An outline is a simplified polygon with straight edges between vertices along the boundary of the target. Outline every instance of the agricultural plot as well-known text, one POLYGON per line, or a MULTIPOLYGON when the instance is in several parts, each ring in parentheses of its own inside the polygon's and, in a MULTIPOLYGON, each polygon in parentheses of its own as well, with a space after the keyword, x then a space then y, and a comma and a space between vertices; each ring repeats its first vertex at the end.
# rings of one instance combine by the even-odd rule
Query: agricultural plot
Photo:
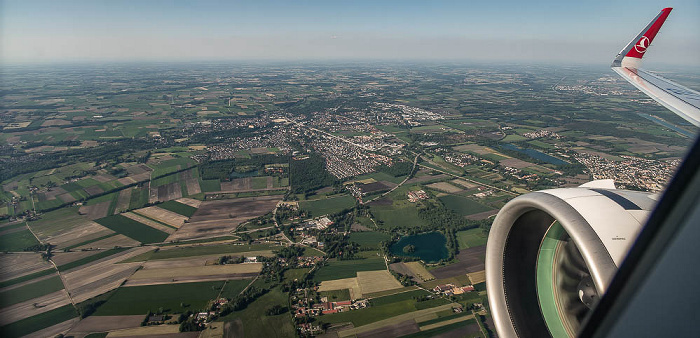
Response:
POLYGON ((70 305, 70 301, 65 291, 64 290, 60 290, 31 299, 9 306, 3 307, 0 311, 0 327, 19 321, 23 319, 38 315, 49 311, 54 310, 66 305, 70 305))
POLYGON ((483 229, 477 228, 457 232, 455 235, 460 249, 465 249, 473 247, 481 246, 486 244, 488 238, 483 229))
POLYGON ((402 284, 397 281, 389 271, 385 270, 379 270, 377 271, 358 271, 357 276, 358 282, 362 295, 366 295, 366 294, 384 291, 402 288, 402 284))
POLYGON ((153 220, 131 212, 121 214, 121 215, 128 218, 140 223, 148 226, 160 231, 170 234, 174 233, 176 229, 175 228, 153 220))
POLYGON ((359 244, 361 248, 365 248, 378 249, 380 242, 385 241, 390 239, 390 235, 382 232, 368 231, 362 232, 352 232, 349 237, 349 241, 359 244))
POLYGON ((34 221, 29 223, 33 231, 43 242, 47 242, 58 246, 58 248, 64 248, 90 240, 106 236, 115 232, 93 221, 91 221, 78 214, 78 208, 73 207, 71 208, 64 208, 44 214, 40 220, 34 221))
POLYGON ((79 214, 85 216, 88 220, 93 220, 101 218, 108 216, 109 207, 111 202, 106 200, 105 202, 95 203, 91 203, 88 205, 81 206, 79 209, 79 214))
POLYGON ((437 182, 430 184, 426 185, 428 188, 448 193, 457 193, 462 191, 463 190, 453 185, 446 182, 437 182))
POLYGON ((176 213, 186 217, 190 217, 196 212, 197 208, 192 206, 175 201, 168 201, 158 205, 159 208, 168 210, 176 213))
POLYGON ((156 187, 151 186, 151 195, 150 199, 152 199, 155 190, 157 196, 156 201, 167 201, 180 198, 182 197, 182 190, 179 182, 174 182, 156 187))
POLYGON ((30 284, 26 284, 18 287, 14 287, 8 290, 6 289, 0 292, 0 307, 6 307, 30 300, 36 298, 58 291, 63 290, 63 285, 59 276, 54 276, 53 277, 37 281, 30 284))
POLYGON ((26 248, 39 244, 39 243, 31 232, 27 229, 22 230, 18 229, 20 231, 15 231, 11 233, 6 233, 0 236, 0 251, 11 252, 18 251, 22 251, 26 248))
POLYGON ((280 196, 259 196, 261 197, 243 198, 224 200, 215 200, 202 202, 198 209, 189 220, 189 222, 180 227, 177 232, 172 235, 168 238, 169 241, 178 240, 194 239, 208 237, 226 236, 240 224, 248 220, 265 214, 272 211, 281 198, 280 196))
POLYGON ((224 284, 223 280, 215 282, 202 282, 126 287, 118 288, 106 303, 99 307, 95 314, 97 316, 134 315, 143 315, 149 311, 156 312, 162 307, 166 313, 181 313, 188 310, 199 311, 205 308, 208 301, 215 299, 224 284))
POLYGON ((134 188, 130 188, 126 189, 120 190, 114 210, 114 214, 116 214, 129 210, 130 201, 133 189, 134 188))
POLYGON ((266 310, 275 305, 279 305, 284 307, 288 306, 288 294, 281 292, 279 288, 275 288, 259 298, 240 311, 236 311, 229 315, 218 320, 226 322, 224 332, 226 337, 240 336, 247 337, 291 337, 295 335, 295 328, 290 318, 288 313, 272 316, 265 315, 266 310))
POLYGON ((321 282, 318 291, 321 292, 327 292, 347 290, 349 294, 350 299, 358 299, 362 296, 362 292, 359 285, 357 277, 352 278, 346 278, 333 280, 329 280, 321 282))
POLYGON ((329 260, 327 265, 319 269, 314 276, 314 280, 318 282, 343 278, 350 278, 357 277, 357 271, 365 271, 382 270, 387 269, 383 258, 375 257, 377 258, 369 258, 358 260, 345 260, 341 261, 333 260, 329 260))
POLYGON ((441 279, 463 275, 468 273, 481 271, 485 269, 485 254, 486 246, 479 246, 463 250, 454 257, 459 261, 457 262, 446 266, 431 270, 430 271, 437 279, 441 279))
POLYGON ((449 209, 461 215, 466 216, 470 215, 489 211, 493 209, 493 208, 472 200, 468 198, 456 195, 447 195, 445 196, 439 197, 440 201, 449 209))
POLYGON ((418 209, 413 205, 406 201, 401 201, 392 206, 390 199, 384 198, 370 203, 370 208, 374 216, 386 226, 391 227, 414 227, 426 225, 424 220, 418 215, 418 209), (385 205, 384 200, 388 201, 389 205, 385 205))
POLYGON ((4 282, 15 280, 27 276, 31 276, 35 273, 48 270, 51 273, 53 273, 53 266, 48 262, 41 258, 40 253, 33 254, 24 253, 20 254, 0 254, 0 275, 0 287, 6 286, 4 282))
POLYGON ((281 248, 266 244, 241 245, 221 244, 216 245, 205 245, 191 246, 167 248, 165 247, 149 256, 149 260, 157 260, 188 257, 212 255, 240 254, 248 252, 262 253, 281 248))
POLYGON ((305 201, 299 202, 299 207, 304 210, 310 213, 311 217, 317 217, 342 211, 344 209, 352 208, 356 202, 354 197, 347 195, 311 201, 305 201))
POLYGON ((139 266, 139 263, 119 263, 129 258, 143 253, 149 250, 148 248, 139 247, 124 251, 99 260, 93 261, 63 274, 65 286, 72 296, 75 302, 81 302, 119 287, 126 279, 134 273, 139 266))
POLYGON ((168 237, 167 233, 154 229, 148 226, 121 215, 112 215, 95 221, 100 224, 114 231, 129 237, 143 243, 151 243, 162 242, 168 237))
POLYGON ((38 333, 43 329, 48 328, 61 323, 64 323, 78 316, 78 314, 75 310, 72 305, 68 304, 67 305, 61 306, 34 316, 15 321, 8 325, 0 324, 0 334, 4 337, 8 338, 21 337, 34 332, 40 337, 49 337, 54 336, 53 332, 43 335, 38 333))
POLYGON ((396 263, 392 264, 392 269, 394 269, 394 265, 396 264, 396 267, 402 271, 396 271, 398 272, 410 275, 418 282, 423 282, 435 279, 435 277, 419 262, 415 261, 415 262, 400 263, 396 263), (400 267, 402 264, 403 268, 400 267))
POLYGON ((472 182, 467 181, 462 179, 455 179, 449 182, 455 185, 461 186, 467 189, 472 189, 478 187, 479 185, 472 182))
POLYGON ((140 270, 130 277, 125 286, 162 284, 201 281, 210 281, 252 277, 256 275, 262 270, 262 263, 248 263, 246 264, 237 264, 215 265, 191 267, 163 268, 153 268, 140 270))
POLYGON ((468 273, 467 275, 472 284, 476 285, 477 284, 483 283, 486 281, 485 270, 483 270, 478 272, 468 273))
POLYGON ((201 206, 202 201, 194 199, 188 198, 180 198, 182 199, 177 199, 176 201, 183 204, 188 205, 194 208, 199 208, 200 204, 201 206))
POLYGON ((125 248, 116 248, 114 249, 105 250, 101 251, 97 251, 95 254, 65 263, 57 266, 59 271, 63 272, 88 264, 119 253, 126 250, 125 248))

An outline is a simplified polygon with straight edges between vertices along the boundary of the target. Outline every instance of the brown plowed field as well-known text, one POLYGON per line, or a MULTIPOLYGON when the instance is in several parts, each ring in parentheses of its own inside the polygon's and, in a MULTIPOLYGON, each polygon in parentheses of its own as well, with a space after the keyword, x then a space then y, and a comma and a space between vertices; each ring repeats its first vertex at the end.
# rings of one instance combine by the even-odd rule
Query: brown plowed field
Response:
POLYGON ((152 206, 144 208, 135 210, 134 209, 134 213, 145 216, 149 218, 154 219, 158 221, 174 227, 178 228, 188 219, 187 217, 171 211, 157 207, 158 206, 152 206))
POLYGON ((41 254, 37 253, 18 253, 16 254, 0 254, 0 277, 0 281, 4 281, 24 276, 36 272, 48 269, 53 267, 52 265, 41 258, 41 254))
POLYGON ((26 318, 58 308, 71 303, 64 289, 49 294, 7 307, 0 309, 0 327, 17 321, 26 318))
POLYGON ((167 184, 157 187, 158 201, 167 201, 183 197, 182 196, 182 192, 181 187, 179 182, 175 182, 167 184))
POLYGON ((51 326, 35 332, 34 332, 22 337, 25 338, 36 338, 55 337, 60 334, 65 332, 71 328, 74 324, 74 323, 78 322, 79 318, 74 318, 67 321, 51 326))
POLYGON ((114 246, 126 247, 139 246, 140 242, 121 234, 117 234, 117 235, 106 238, 95 242, 89 243, 79 247, 77 247, 73 250, 92 249, 108 249, 116 247, 114 246))
POLYGON ((82 206, 80 207, 79 212, 82 215, 91 220, 93 220, 101 218, 106 217, 108 212, 111 201, 106 201, 99 203, 82 206))
POLYGON ((435 269, 430 271, 437 279, 441 279, 453 277, 473 272, 478 272, 485 269, 485 255, 486 245, 461 250, 459 254, 454 258, 457 258, 458 262, 447 266, 435 269))
POLYGON ((206 201, 201 204, 199 208, 189 220, 174 234, 167 239, 169 241, 225 235, 234 230, 241 223, 248 220, 262 215, 273 210, 281 198, 280 196, 262 196, 258 197, 222 200, 206 201))
POLYGON ((133 188, 127 188, 129 189, 124 189, 120 191, 115 209, 114 213, 117 214, 125 211, 129 209, 129 206, 131 195, 133 188))

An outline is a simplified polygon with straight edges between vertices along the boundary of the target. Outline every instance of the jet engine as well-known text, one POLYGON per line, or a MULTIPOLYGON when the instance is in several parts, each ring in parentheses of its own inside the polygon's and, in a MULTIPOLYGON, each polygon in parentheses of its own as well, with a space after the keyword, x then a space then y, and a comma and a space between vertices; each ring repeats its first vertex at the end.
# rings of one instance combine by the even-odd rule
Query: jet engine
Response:
POLYGON ((643 192, 615 189, 613 180, 601 180, 588 183, 576 188, 553 189, 529 193, 513 199, 502 208, 492 224, 486 250, 486 273, 488 298, 497 332, 500 337, 574 337, 586 315, 605 291, 656 203, 656 195, 643 192))

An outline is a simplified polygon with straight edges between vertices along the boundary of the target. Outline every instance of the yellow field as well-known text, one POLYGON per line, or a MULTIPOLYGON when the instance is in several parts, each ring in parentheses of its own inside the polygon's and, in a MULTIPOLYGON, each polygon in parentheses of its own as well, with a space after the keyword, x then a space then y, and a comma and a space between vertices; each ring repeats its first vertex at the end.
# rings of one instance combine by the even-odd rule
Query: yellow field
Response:
POLYGON ((416 261, 415 262, 411 262, 405 263, 403 264, 417 276, 422 279, 423 282, 427 281, 435 279, 435 278, 420 262, 416 261))
POLYGON ((154 219, 177 228, 178 228, 189 218, 171 211, 154 206, 144 208, 135 210, 134 211, 135 213, 154 219))
POLYGON ((201 205, 202 201, 194 199, 186 198, 181 198, 176 200, 177 202, 191 206, 197 208, 201 205))
POLYGON ((442 191, 449 193, 456 193, 461 191, 463 190, 450 184, 446 182, 438 182, 436 183, 428 184, 427 187, 437 190, 442 191))
POLYGON ((485 273, 485 269, 481 271, 472 273, 468 273, 467 275, 472 284, 476 284, 481 283, 486 281, 485 273))
POLYGON ((249 273, 256 273, 261 271, 262 267, 262 263, 247 263, 245 264, 211 265, 210 266, 188 267, 153 269, 143 269, 136 272, 130 279, 134 280, 141 279, 160 278, 183 277, 192 277, 218 275, 249 273))
POLYGON ((326 281, 321 282, 318 291, 329 291, 346 289, 350 289, 350 295, 351 299, 357 299, 361 297, 362 293, 360 287, 358 283, 358 278, 344 278, 346 279, 341 279, 326 281))
POLYGON ((116 330, 108 333, 107 337, 118 337, 141 336, 150 336, 162 334, 175 334, 179 333, 179 325, 158 325, 156 326, 147 326, 135 328, 116 330))
POLYGON ((403 287, 400 282, 398 282, 388 270, 379 270, 377 271, 361 271, 357 272, 357 278, 360 289, 363 295, 365 294, 401 288, 403 287))

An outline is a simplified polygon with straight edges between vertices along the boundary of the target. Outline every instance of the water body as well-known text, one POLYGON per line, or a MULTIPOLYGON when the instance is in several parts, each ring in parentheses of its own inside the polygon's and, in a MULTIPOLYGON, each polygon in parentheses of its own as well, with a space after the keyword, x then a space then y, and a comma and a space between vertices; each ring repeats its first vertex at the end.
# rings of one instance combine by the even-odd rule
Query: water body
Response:
POLYGON ((682 135, 690 138, 694 138, 694 134, 675 125, 671 124, 656 117, 651 115, 642 113, 638 113, 638 115, 658 124, 677 132, 678 133, 682 135))
POLYGON ((398 242, 391 246, 390 251, 397 256, 404 256, 417 257, 427 263, 435 263, 450 256, 446 246, 446 239, 444 235, 438 232, 426 233, 402 237, 398 242), (403 248, 408 245, 412 245, 415 247, 415 251, 411 253, 404 253, 403 248))
POLYGON ((541 152, 533 149, 525 148, 527 149, 520 148, 512 144, 505 144, 500 147, 507 149, 523 153, 531 157, 551 164, 558 165, 565 165, 569 163, 560 159, 541 152))

